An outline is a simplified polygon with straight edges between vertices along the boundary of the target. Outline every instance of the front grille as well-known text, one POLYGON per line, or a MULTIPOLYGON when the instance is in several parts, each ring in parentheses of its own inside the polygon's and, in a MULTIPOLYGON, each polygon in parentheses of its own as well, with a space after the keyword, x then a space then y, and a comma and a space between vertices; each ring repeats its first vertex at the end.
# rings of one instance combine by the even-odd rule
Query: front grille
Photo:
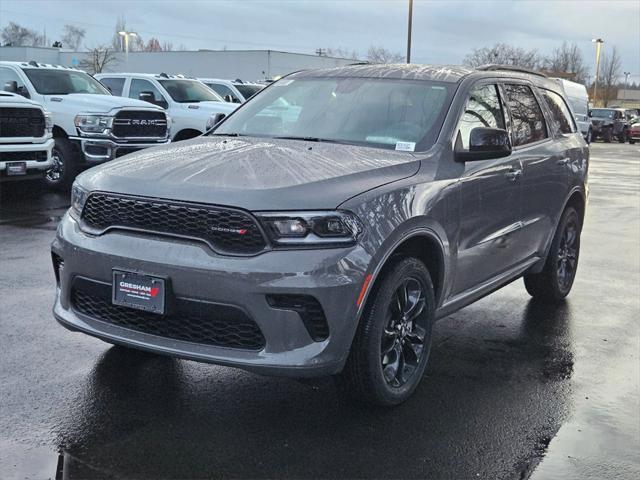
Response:
POLYGON ((45 133, 45 119, 42 110, 35 108, 0 108, 0 137, 42 137, 45 133))
POLYGON ((326 339, 329 335, 329 329, 323 309, 318 300, 312 296, 308 295, 286 294, 271 294, 266 296, 267 302, 271 307, 281 309, 294 311, 298 313, 305 327, 314 341, 321 341, 326 339))
POLYGON ((249 214, 236 210, 204 205, 147 199, 100 193, 93 193, 88 198, 82 213, 82 219, 85 225, 96 231, 101 232, 111 228, 129 228, 152 233, 199 239, 207 243, 217 252, 223 254, 249 255, 259 253, 266 248, 265 240, 255 220, 249 214))
POLYGON ((0 152, 0 161, 4 162, 15 161, 35 161, 42 162, 47 160, 47 151, 28 151, 26 152, 0 152))
POLYGON ((166 116, 163 112, 123 110, 116 114, 113 122, 112 133, 114 136, 122 139, 131 138, 162 138, 167 136, 167 123, 166 116))
POLYGON ((176 299, 169 313, 161 315, 111 304, 111 285, 78 278, 73 283, 71 298, 73 310, 97 320, 128 329, 172 339, 223 347, 250 350, 262 350, 265 345, 265 339, 257 324, 241 310, 235 307, 181 298, 176 299))

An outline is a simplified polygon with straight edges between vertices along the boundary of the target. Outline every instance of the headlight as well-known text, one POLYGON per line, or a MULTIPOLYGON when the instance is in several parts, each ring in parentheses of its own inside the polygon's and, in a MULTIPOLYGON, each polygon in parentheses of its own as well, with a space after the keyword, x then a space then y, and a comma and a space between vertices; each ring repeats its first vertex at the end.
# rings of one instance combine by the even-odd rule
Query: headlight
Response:
POLYGON ((49 112, 45 112, 44 116, 45 120, 45 131, 48 135, 52 134, 53 125, 53 121, 50 113, 49 112))
POLYGON ((272 242, 277 246, 345 246, 355 244, 363 230, 361 222, 354 214, 344 211, 330 211, 328 212, 260 212, 256 214, 264 227, 272 242))
POLYGON ((76 183, 74 183, 71 190, 71 212, 76 218, 80 218, 81 214, 87 198, 88 194, 87 190, 81 187, 76 183))
POLYGON ((74 121, 75 125, 81 132, 88 133, 104 133, 112 127, 113 123, 113 117, 102 115, 77 115, 74 121))

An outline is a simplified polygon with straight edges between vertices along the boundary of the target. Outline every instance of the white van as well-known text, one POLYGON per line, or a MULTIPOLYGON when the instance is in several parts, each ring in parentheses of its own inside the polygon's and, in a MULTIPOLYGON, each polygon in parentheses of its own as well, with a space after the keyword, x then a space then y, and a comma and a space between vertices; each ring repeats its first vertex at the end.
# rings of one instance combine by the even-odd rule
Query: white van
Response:
POLYGON ((588 101, 589 101, 587 90, 585 85, 560 78, 554 78, 563 88, 579 128, 587 143, 590 143, 592 139, 592 129, 590 119, 588 115, 589 111, 588 101))

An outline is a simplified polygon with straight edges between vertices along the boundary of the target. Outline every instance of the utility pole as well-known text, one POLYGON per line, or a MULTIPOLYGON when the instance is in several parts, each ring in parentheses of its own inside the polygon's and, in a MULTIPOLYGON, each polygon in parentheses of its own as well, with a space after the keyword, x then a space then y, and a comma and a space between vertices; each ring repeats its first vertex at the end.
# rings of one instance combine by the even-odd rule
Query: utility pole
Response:
POLYGON ((319 56, 326 56, 326 50, 322 48, 317 48, 315 51, 315 53, 319 56))
POLYGON ((599 71, 601 51, 601 47, 604 42, 604 40, 600 38, 595 38, 591 41, 596 44, 596 65, 594 85, 593 102, 594 107, 596 107, 597 95, 597 88, 599 75, 599 71))
POLYGON ((628 78, 631 73, 629 72, 623 72, 625 79, 623 95, 623 104, 626 103, 626 93, 628 81, 628 78))
POLYGON ((413 0, 409 0, 408 22, 407 41, 407 47, 406 62, 407 64, 411 63, 411 54, 412 32, 412 18, 413 4, 413 0))

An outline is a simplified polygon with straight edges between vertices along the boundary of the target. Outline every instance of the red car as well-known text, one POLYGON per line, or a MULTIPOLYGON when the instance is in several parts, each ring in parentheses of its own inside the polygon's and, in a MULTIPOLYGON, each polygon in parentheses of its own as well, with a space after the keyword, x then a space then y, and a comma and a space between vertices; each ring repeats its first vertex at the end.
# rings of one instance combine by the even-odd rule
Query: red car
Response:
POLYGON ((636 141, 640 141, 640 117, 635 117, 630 123, 630 125, 627 131, 627 137, 630 144, 634 144, 636 141))

